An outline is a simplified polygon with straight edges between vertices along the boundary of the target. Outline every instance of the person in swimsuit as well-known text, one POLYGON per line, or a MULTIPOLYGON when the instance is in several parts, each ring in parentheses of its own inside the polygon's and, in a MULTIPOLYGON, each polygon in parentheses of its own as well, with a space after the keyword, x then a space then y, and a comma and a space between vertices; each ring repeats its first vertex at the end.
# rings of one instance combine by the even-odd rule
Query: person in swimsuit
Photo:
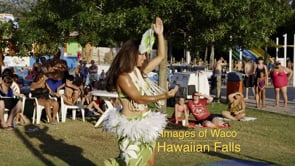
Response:
POLYGON ((86 87, 84 90, 84 96, 82 98, 81 103, 83 108, 85 107, 87 109, 88 113, 88 115, 101 115, 105 112, 100 108, 99 101, 97 98, 97 96, 92 96, 91 92, 91 88, 90 87, 86 87))
POLYGON ((144 79, 144 76, 155 69, 166 58, 165 54, 164 39, 163 33, 164 27, 161 19, 156 17, 156 23, 147 31, 150 35, 148 40, 149 42, 129 40, 123 44, 120 50, 114 59, 107 73, 107 90, 111 91, 116 89, 122 105, 122 110, 118 112, 116 108, 110 111, 109 112, 104 123, 105 130, 111 132, 117 137, 120 150, 120 154, 118 158, 112 158, 104 161, 104 165, 147 165, 151 166, 154 165, 155 151, 156 141, 162 132, 166 125, 166 115, 156 111, 159 108, 157 106, 163 104, 158 101, 165 100, 174 96, 178 90, 177 86, 173 89, 167 92, 166 92, 156 85, 147 79, 144 79), (146 54, 151 52, 152 48, 152 40, 154 32, 157 36, 158 46, 157 55, 147 63, 145 65, 146 54), (136 155, 133 157, 127 154, 131 152, 136 155))
POLYGON ((257 106, 257 108, 261 107, 262 108, 266 107, 265 104, 265 89, 267 80, 265 76, 265 73, 264 72, 260 72, 259 77, 257 79, 257 85, 256 85, 258 89, 257 94, 259 94, 255 96, 259 98, 258 99, 256 98, 257 106))
POLYGON ((284 102, 284 107, 287 107, 288 99, 287 92, 288 80, 291 79, 292 75, 292 71, 289 69, 285 67, 281 66, 281 62, 279 61, 278 60, 275 64, 275 66, 271 72, 270 72, 275 92, 275 102, 276 100, 275 106, 279 106, 280 95, 280 91, 282 93, 284 102))
POLYGON ((183 97, 179 97, 178 102, 177 104, 176 102, 174 109, 175 119, 175 123, 178 124, 178 123, 183 121, 184 119, 185 121, 186 126, 188 124, 188 120, 189 112, 186 104, 185 103, 185 98, 183 97))
POLYGON ((222 79, 222 68, 227 65, 227 62, 222 58, 224 57, 220 57, 218 61, 214 64, 213 75, 216 80, 216 94, 217 102, 220 102, 221 97, 221 93, 222 79))
POLYGON ((253 89, 252 90, 253 95, 255 96, 255 88, 254 90, 255 78, 254 69, 256 64, 254 63, 253 62, 249 56, 248 55, 245 59, 244 71, 245 75, 243 83, 244 83, 245 91, 245 100, 247 100, 249 96, 249 88, 253 89))
POLYGON ((240 120, 246 116, 245 111, 246 105, 244 101, 243 96, 240 92, 236 92, 228 95, 228 102, 229 100, 228 109, 226 111, 222 111, 222 116, 231 120, 240 120))
POLYGON ((81 93, 80 88, 74 84, 73 85, 74 77, 75 76, 69 75, 65 77, 67 78, 66 79, 65 83, 64 83, 57 88, 57 92, 64 88, 64 94, 59 95, 62 97, 63 97, 64 103, 70 105, 76 105, 79 98, 79 96, 81 93))
POLYGON ((49 88, 48 84, 46 83, 47 77, 43 72, 39 72, 41 73, 38 73, 31 85, 30 87, 30 91, 32 95, 32 97, 36 97, 38 101, 39 104, 45 107, 45 109, 47 116, 49 120, 49 123, 54 125, 57 124, 56 120, 56 116, 58 112, 59 108, 59 104, 58 101, 49 98, 50 91, 49 88))
POLYGON ((263 88, 259 88, 258 77, 260 81, 260 87, 263 87, 268 85, 268 81, 267 83, 268 77, 268 72, 267 67, 264 63, 263 58, 259 57, 257 61, 257 65, 255 65, 254 71, 256 80, 255 83, 254 88, 255 86, 255 94, 256 104, 256 108, 262 108, 266 107, 265 102, 265 89, 263 88), (263 82, 264 79, 264 84, 262 84, 263 82), (261 77, 262 76, 264 77, 261 77))

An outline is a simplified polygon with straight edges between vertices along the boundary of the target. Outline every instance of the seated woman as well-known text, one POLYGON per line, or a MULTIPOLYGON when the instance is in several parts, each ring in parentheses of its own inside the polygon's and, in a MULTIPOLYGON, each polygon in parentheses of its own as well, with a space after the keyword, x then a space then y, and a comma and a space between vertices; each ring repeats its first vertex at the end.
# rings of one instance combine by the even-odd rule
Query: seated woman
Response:
POLYGON ((59 104, 56 100, 52 99, 49 98, 49 90, 48 86, 46 82, 47 78, 45 74, 41 72, 37 74, 31 85, 30 89, 32 96, 37 98, 39 104, 45 107, 46 113, 49 120, 49 123, 55 125, 56 123, 56 116, 58 112, 59 108, 59 104))
POLYGON ((179 97, 178 102, 177 104, 176 102, 174 109, 175 119, 175 123, 178 124, 178 123, 183 121, 184 119, 185 121, 184 125, 188 124, 188 121, 189 111, 186 104, 185 103, 185 98, 183 97, 179 97))
POLYGON ((74 79, 74 76, 70 75, 69 74, 66 78, 66 79, 65 83, 61 85, 57 88, 57 92, 62 89, 64 89, 64 94, 61 94, 61 96, 63 99, 65 104, 70 105, 77 105, 78 103, 79 97, 81 93, 81 92, 80 88, 73 83, 74 79))
POLYGON ((92 96, 91 93, 91 88, 85 88, 84 91, 84 97, 83 95, 81 103, 86 107, 89 112, 88 111, 88 115, 100 115, 104 113, 104 112, 99 106, 99 102, 96 96, 92 96))
POLYGON ((224 117, 233 120, 239 120, 245 117, 245 111, 246 105, 244 101, 243 96, 240 92, 236 92, 228 95, 228 102, 229 100, 228 110, 226 111, 222 111, 223 118, 224 117))
MULTIPOLYGON (((16 98, 14 98, 14 94, 12 89, 11 88, 11 87, 13 80, 9 75, 3 75, 0 84, 0 93, 1 97, 5 97, 0 99, 4 102, 2 103, 1 101, 1 109, 2 109, 6 108, 10 110, 9 116, 7 122, 4 122, 3 118, 2 116, 1 118, 1 126, 7 130, 12 130, 14 129, 13 124, 13 120, 15 119, 16 115, 22 111, 22 101, 16 98)), ((1 112, 1 117, 2 115, 2 113, 1 112)))

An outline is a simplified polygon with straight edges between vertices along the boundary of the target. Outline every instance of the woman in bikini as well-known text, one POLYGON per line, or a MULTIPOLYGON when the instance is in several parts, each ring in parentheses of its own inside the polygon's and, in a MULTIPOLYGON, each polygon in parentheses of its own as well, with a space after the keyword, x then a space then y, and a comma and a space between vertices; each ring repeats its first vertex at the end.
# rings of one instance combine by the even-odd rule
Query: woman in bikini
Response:
POLYGON ((189 124, 188 123, 189 110, 188 109, 186 104, 185 103, 185 98, 183 97, 179 97, 178 102, 177 104, 176 102, 174 109, 175 119, 175 123, 178 124, 178 123, 183 121, 184 119, 185 121, 185 125, 189 124))
POLYGON ((162 132, 166 125, 166 115, 156 111, 157 107, 160 103, 158 101, 167 99, 174 96, 179 88, 177 87, 167 92, 166 92, 150 81, 144 78, 147 74, 155 69, 165 59, 165 52, 163 30, 164 27, 161 19, 157 18, 153 28, 147 31, 151 35, 146 43, 144 39, 142 43, 133 40, 129 40, 123 44, 120 50, 113 61, 108 71, 107 78, 107 90, 117 90, 122 105, 122 109, 119 113, 116 109, 111 110, 107 116, 104 125, 104 129, 112 133, 117 137, 120 150, 120 154, 118 158, 114 159, 105 160, 105 165, 146 165, 153 166, 154 162, 156 141, 162 132), (152 48, 152 40, 154 32, 157 34, 158 44, 157 56, 156 56, 145 65, 146 54, 151 52, 152 48), (129 155, 130 153, 135 154, 136 158, 129 155))
POLYGON ((245 111, 246 105, 244 101, 243 96, 240 92, 236 92, 228 95, 228 99, 229 103, 228 106, 228 110, 226 111, 222 111, 222 116, 231 120, 240 120, 244 118, 246 116, 245 111))

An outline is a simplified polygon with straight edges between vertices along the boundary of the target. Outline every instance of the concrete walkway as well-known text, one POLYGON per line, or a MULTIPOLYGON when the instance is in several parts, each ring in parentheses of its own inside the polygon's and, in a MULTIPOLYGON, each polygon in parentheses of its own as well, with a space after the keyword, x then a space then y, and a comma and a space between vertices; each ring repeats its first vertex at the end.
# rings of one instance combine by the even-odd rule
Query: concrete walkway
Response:
POLYGON ((294 116, 295 116, 295 102, 293 101, 288 101, 288 106, 289 107, 285 108, 282 100, 280 102, 280 106, 278 107, 275 106, 275 99, 271 98, 267 98, 266 101, 266 108, 256 108, 256 102, 253 96, 252 96, 247 100, 245 100, 247 107, 248 108, 262 110, 272 112, 283 114, 294 116))
MULTIPOLYGON (((283 103, 282 96, 280 98, 280 105, 279 107, 275 107, 275 95, 273 87, 272 88, 271 86, 266 88, 266 108, 260 108, 257 110, 262 110, 271 112, 283 114, 293 116, 295 116, 295 87, 288 87, 288 106, 289 107, 285 108, 283 103)), ((245 100, 247 107, 248 108, 253 109, 257 109, 256 106, 256 102, 254 98, 253 94, 250 89, 249 92, 249 98, 246 100, 245 100)), ((221 93, 223 99, 226 99, 226 87, 223 87, 221 93)))

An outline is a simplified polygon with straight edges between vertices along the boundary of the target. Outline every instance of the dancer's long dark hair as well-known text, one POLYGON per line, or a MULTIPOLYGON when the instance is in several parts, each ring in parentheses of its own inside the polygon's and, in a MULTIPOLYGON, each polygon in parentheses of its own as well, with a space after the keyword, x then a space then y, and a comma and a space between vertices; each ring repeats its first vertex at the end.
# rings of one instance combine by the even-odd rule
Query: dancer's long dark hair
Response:
POLYGON ((124 73, 128 73, 132 71, 133 70, 137 63, 139 52, 139 47, 140 41, 135 40, 133 39, 126 41, 121 48, 118 53, 115 57, 107 73, 106 72, 107 78, 107 83, 106 88, 108 91, 112 91, 116 90, 116 86, 117 80, 120 74, 124 73))

